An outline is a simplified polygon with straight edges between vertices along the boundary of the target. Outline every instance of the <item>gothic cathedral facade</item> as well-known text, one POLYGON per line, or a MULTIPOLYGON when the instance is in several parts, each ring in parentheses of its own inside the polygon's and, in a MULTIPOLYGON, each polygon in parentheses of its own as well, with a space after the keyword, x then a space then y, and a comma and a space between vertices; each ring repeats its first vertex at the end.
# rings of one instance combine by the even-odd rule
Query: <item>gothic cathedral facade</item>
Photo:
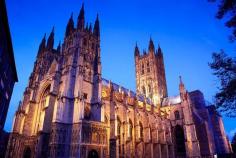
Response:
POLYGON ((134 52, 136 76, 136 93, 112 82, 102 78, 100 43, 100 29, 98 15, 94 25, 85 26, 84 7, 82 5, 75 28, 72 14, 68 22, 63 43, 54 48, 54 28, 47 40, 45 35, 40 45, 34 67, 29 79, 29 83, 25 90, 23 98, 15 114, 13 129, 8 145, 6 157, 33 158, 55 157, 62 158, 72 157, 85 158, 97 158, 108 157, 112 158, 125 157, 154 158, 195 157, 211 157, 218 153, 230 153, 230 146, 226 137, 222 121, 220 116, 213 107, 207 107, 202 93, 198 91, 188 92, 180 77, 179 95, 172 97, 168 97, 163 52, 159 45, 156 51, 152 38, 149 43, 148 52, 141 53, 136 44, 134 52))

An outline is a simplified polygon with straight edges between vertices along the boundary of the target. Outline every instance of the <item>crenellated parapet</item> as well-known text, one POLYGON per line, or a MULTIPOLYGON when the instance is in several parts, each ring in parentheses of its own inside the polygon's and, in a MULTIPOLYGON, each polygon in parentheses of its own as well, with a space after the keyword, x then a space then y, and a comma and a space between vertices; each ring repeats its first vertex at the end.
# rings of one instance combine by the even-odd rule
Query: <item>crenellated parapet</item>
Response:
POLYGON ((155 105, 150 98, 144 96, 140 94, 139 95, 132 91, 105 79, 102 79, 102 100, 105 101, 110 101, 117 102, 124 106, 131 108, 136 109, 150 113, 154 113, 158 115, 160 111, 158 106, 155 105))

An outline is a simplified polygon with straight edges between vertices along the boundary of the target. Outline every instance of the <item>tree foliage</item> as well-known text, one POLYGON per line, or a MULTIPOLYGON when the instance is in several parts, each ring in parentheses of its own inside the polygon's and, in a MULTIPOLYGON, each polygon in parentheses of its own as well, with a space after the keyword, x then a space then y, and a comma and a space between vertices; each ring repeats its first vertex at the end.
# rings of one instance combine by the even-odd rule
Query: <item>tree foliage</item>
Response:
POLYGON ((227 27, 232 29, 232 35, 230 35, 230 39, 231 41, 235 41, 236 39, 236 0, 210 0, 208 1, 215 2, 217 1, 219 4, 219 6, 216 16, 217 19, 221 19, 226 18, 226 20, 225 24, 227 27))
POLYGON ((230 40, 235 41, 236 39, 236 0, 208 0, 213 2, 218 1, 219 1, 219 6, 218 11, 216 15, 216 18, 221 19, 226 18, 226 22, 225 24, 227 27, 232 29, 232 35, 230 36, 230 40))
POLYGON ((236 59, 229 57, 225 54, 223 50, 222 49, 220 53, 213 53, 212 56, 213 60, 211 64, 210 62, 209 65, 213 71, 213 74, 218 78, 220 82, 220 86, 218 87, 218 91, 215 96, 215 100, 216 106, 220 111, 225 113, 227 116, 232 117, 236 117, 236 59))

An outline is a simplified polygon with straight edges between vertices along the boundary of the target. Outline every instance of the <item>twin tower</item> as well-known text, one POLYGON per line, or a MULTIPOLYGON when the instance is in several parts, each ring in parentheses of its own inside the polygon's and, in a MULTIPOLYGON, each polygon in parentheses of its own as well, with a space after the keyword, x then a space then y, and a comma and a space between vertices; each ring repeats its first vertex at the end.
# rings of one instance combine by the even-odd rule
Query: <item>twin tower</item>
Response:
POLYGON ((163 98, 167 97, 167 87, 166 83, 165 70, 163 57, 163 53, 159 45, 157 50, 155 50, 155 47, 152 39, 150 38, 148 50, 148 52, 144 51, 141 55, 138 47, 136 43, 134 55, 135 57, 136 84, 136 92, 145 96, 146 97, 150 98, 155 105, 161 105, 163 98))

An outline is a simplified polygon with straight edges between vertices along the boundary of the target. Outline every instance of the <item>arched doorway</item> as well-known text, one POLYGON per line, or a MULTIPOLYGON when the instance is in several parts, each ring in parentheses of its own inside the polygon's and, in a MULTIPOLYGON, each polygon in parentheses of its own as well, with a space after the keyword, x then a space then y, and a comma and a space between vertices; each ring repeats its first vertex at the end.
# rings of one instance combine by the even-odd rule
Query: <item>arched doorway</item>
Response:
POLYGON ((89 152, 88 157, 89 158, 99 158, 99 155, 97 151, 93 149, 89 152))
POLYGON ((31 151, 30 147, 26 147, 24 151, 23 158, 31 158, 31 151))
POLYGON ((180 157, 186 157, 185 141, 184 132, 182 127, 178 125, 175 128, 174 133, 175 131, 175 150, 176 156, 177 158, 180 157))

